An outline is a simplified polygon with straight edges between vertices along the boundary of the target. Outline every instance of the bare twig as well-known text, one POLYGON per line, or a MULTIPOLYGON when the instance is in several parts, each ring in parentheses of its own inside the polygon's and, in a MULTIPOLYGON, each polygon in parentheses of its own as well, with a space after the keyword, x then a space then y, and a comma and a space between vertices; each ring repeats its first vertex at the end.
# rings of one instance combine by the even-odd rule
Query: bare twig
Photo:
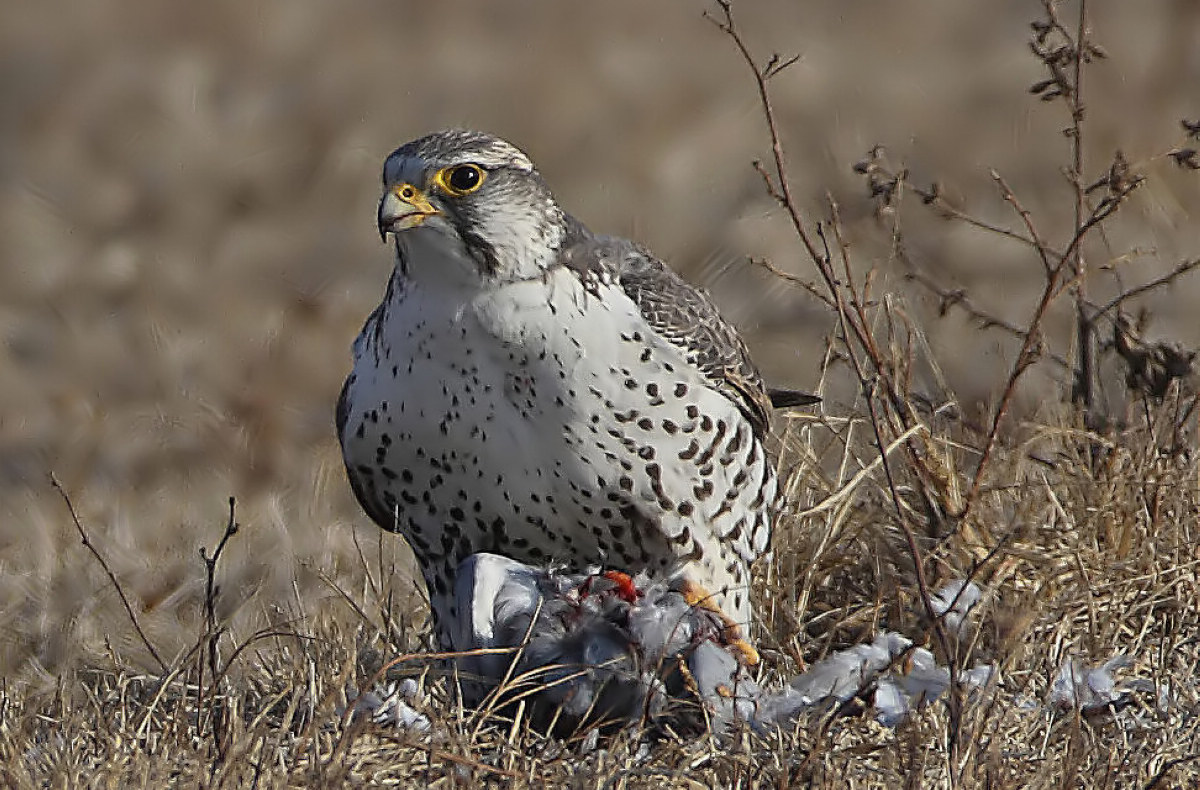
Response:
POLYGON ((215 581, 216 566, 228 542, 238 531, 240 526, 235 520, 236 499, 231 496, 228 500, 228 516, 224 532, 210 558, 204 546, 199 547, 199 553, 205 565, 206 574, 205 595, 205 608, 207 628, 209 665, 215 677, 218 667, 218 645, 219 633, 216 621, 215 607, 218 590, 215 581))
POLYGON ((761 258, 750 258, 749 262, 753 265, 761 267, 772 275, 803 290, 828 307, 833 308, 834 304, 828 296, 822 293, 810 282, 804 279, 779 268, 769 260, 761 258))
MULTIPOLYGON (((231 496, 228 501, 228 517, 223 534, 211 556, 202 545, 198 551, 205 565, 206 576, 205 591, 205 607, 206 629, 204 637, 207 649, 207 663, 211 680, 208 696, 211 708, 213 745, 219 758, 213 765, 224 759, 227 744, 226 739, 227 731, 223 706, 216 705, 217 685, 222 673, 219 663, 219 641, 224 629, 218 628, 216 617, 216 598, 219 590, 215 582, 216 566, 228 542, 239 531, 239 525, 235 520, 236 499, 231 496)), ((205 698, 203 678, 204 663, 199 665, 198 694, 201 699, 205 698)), ((204 705, 197 705, 197 716, 201 715, 204 705)))
POLYGON ((1141 295, 1152 290, 1171 284, 1179 278, 1200 267, 1200 257, 1178 263, 1170 272, 1146 283, 1123 292, 1095 311, 1092 318, 1094 320, 1108 313, 1130 299, 1141 295))
MULTIPOLYGON (((786 162, 775 116, 766 81, 780 72, 782 68, 773 68, 770 72, 760 69, 735 26, 731 0, 718 0, 717 4, 722 12, 722 19, 717 18, 705 11, 705 16, 732 40, 742 57, 753 73, 765 119, 770 134, 776 181, 773 187, 770 177, 758 162, 754 164, 766 181, 770 192, 786 209, 798 237, 813 261, 820 261, 821 257, 804 225, 791 194, 786 162)), ((778 60, 777 56, 767 63, 769 67, 778 60)), ((795 57, 787 61, 788 65, 795 62, 795 57)))
MULTIPOLYGON (((975 474, 965 499, 963 515, 969 512, 978 498, 986 470, 990 463, 1000 429, 1011 403, 1017 384, 1026 371, 1041 355, 1041 326, 1051 305, 1063 290, 1061 286, 1069 267, 1073 273, 1073 255, 1089 232, 1113 214, 1129 194, 1144 182, 1138 178, 1125 182, 1116 193, 1105 198, 1077 228, 1074 236, 1046 281, 1041 298, 1029 322, 1021 349, 1012 366, 991 424, 975 474)), ((1011 192, 997 174, 996 179, 1006 193, 1011 192)), ((1010 202, 1015 205, 1015 198, 1010 202)))
POLYGON ((92 554, 106 574, 118 595, 134 628, 143 644, 159 666, 160 672, 166 672, 168 668, 141 627, 137 617, 117 577, 99 551, 90 539, 79 517, 69 496, 53 472, 50 476, 51 486, 59 493, 67 507, 75 527, 85 548, 92 554))
MULTIPOLYGON (((824 255, 819 251, 810 236, 791 193, 784 152, 767 83, 768 77, 775 73, 758 67, 735 24, 731 3, 727 0, 718 0, 722 18, 706 17, 732 40, 753 75, 770 138, 774 166, 772 174, 759 162, 754 163, 769 195, 779 203, 790 219, 795 232, 824 282, 831 298, 825 302, 835 308, 842 340, 869 409, 878 451, 901 528, 909 539, 909 546, 917 576, 917 584, 931 620, 935 619, 932 598, 925 576, 922 557, 902 506, 886 455, 885 424, 890 435, 902 434, 915 423, 911 407, 901 394, 893 377, 893 366, 889 364, 871 331, 865 305, 868 298, 869 277, 861 294, 857 288, 850 264, 849 245, 842 236, 837 204, 830 195, 827 199, 831 214, 831 223, 843 276, 840 280, 834 270, 823 226, 817 225, 817 235, 825 244, 824 255), (900 424, 896 426, 876 409, 876 398, 881 396, 900 424), (869 361, 873 371, 868 371, 860 350, 869 361)), ((932 475, 909 437, 904 443, 911 466, 925 484, 918 491, 926 498, 930 514, 936 511, 927 492, 932 475)), ((939 642, 946 638, 939 626, 939 642)))
POLYGON ((1003 199, 1012 206, 1025 225, 1042 264, 1045 273, 1048 278, 1053 275, 1056 264, 1051 261, 1046 244, 1042 240, 1030 213, 1016 196, 1013 191, 997 171, 993 169, 990 173, 991 178, 995 181, 1001 190, 1003 199))
MULTIPOLYGON (((888 369, 870 331, 864 309, 854 289, 854 280, 849 265, 848 245, 840 237, 840 223, 836 213, 838 208, 830 195, 827 200, 834 215, 832 225, 839 238, 839 245, 846 281, 842 284, 835 275, 827 246, 824 254, 818 251, 807 230, 799 209, 792 196, 784 152, 767 83, 768 77, 758 66, 736 27, 730 0, 718 0, 724 18, 719 20, 706 13, 706 17, 732 40, 754 77, 771 144, 774 167, 774 176, 758 161, 752 164, 763 180, 767 193, 780 204, 789 218, 795 232, 826 285, 830 298, 821 301, 835 308, 846 350, 864 392, 870 392, 869 377, 856 353, 855 343, 867 353, 878 376, 885 382, 884 390, 893 409, 900 417, 904 428, 912 427, 910 411, 888 375, 888 369), (850 289, 849 310, 842 288, 850 289)), ((923 463, 909 446, 910 457, 923 476, 928 476, 923 463)), ((822 228, 818 224, 817 235, 825 240, 822 228)))
MULTIPOLYGON (((1083 83, 1083 66, 1087 53, 1087 0, 1078 0, 1078 21, 1072 56, 1074 83, 1067 99, 1071 115, 1070 143, 1072 154, 1071 180, 1074 191, 1074 216, 1077 233, 1083 222, 1085 211, 1083 121, 1085 110, 1082 99, 1083 83)), ((1074 396, 1089 413, 1093 407, 1097 385, 1095 359, 1097 344, 1093 325, 1087 314, 1087 283, 1084 275, 1085 263, 1080 245, 1075 245, 1070 257, 1076 283, 1074 287, 1075 300, 1077 341, 1079 348, 1079 361, 1074 396)), ((1052 10, 1052 4, 1047 0, 1047 7, 1052 10)))
POLYGON ((886 204, 893 207, 905 190, 910 191, 918 196, 923 204, 930 207, 945 219, 961 222, 969 226, 1033 247, 1039 254, 1055 260, 1059 258, 1058 253, 1041 240, 1028 237, 1008 228, 982 219, 957 208, 945 198, 940 184, 935 183, 928 187, 923 187, 909 179, 907 171, 902 168, 899 173, 894 173, 883 156, 883 147, 876 145, 867 153, 867 158, 855 164, 853 170, 867 177, 872 197, 885 199, 886 204), (886 189, 880 186, 880 182, 886 182, 886 189))
MULTIPOLYGON (((1024 329, 987 311, 974 302, 967 291, 961 288, 950 289, 944 287, 933 278, 914 268, 910 268, 909 272, 905 274, 906 279, 917 283, 940 299, 939 313, 944 316, 952 307, 960 310, 979 324, 982 329, 998 329, 1009 335, 1022 340, 1026 334, 1024 329)), ((1071 369, 1071 364, 1064 356, 1052 351, 1047 351, 1046 357, 1065 369, 1071 369)))

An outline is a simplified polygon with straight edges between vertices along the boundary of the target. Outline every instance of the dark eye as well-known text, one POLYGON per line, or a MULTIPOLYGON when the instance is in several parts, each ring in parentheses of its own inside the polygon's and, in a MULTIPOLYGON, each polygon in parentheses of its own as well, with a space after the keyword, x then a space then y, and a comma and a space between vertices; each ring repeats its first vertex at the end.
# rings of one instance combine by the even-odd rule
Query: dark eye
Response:
POLYGON ((441 179, 443 184, 451 194, 462 195, 472 192, 480 186, 484 179, 484 172, 479 166, 472 164, 467 164, 445 169, 441 174, 441 179))

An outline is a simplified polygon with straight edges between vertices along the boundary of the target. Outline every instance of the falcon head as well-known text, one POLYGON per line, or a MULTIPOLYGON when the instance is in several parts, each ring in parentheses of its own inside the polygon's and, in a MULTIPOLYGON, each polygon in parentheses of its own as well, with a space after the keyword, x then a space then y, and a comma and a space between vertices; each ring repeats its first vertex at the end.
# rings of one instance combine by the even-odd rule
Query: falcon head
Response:
POLYGON ((467 130, 444 130, 402 145, 386 159, 383 170, 383 193, 376 216, 381 237, 395 236, 399 265, 410 277, 468 277, 483 284, 538 277, 551 265, 574 223, 560 208, 528 157, 514 146, 494 136, 467 130), (459 270, 447 272, 447 256, 455 261, 448 268, 459 270), (435 271, 420 271, 424 266, 435 271))

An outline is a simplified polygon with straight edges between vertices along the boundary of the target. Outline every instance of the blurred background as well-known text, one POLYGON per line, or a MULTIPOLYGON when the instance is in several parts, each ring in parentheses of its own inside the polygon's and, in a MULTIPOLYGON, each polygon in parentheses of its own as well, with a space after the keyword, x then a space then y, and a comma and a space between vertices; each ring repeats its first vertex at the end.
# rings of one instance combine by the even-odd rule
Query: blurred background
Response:
MULTIPOLYGON (((349 345, 389 277, 390 257, 373 228, 380 164, 395 146, 438 127, 470 126, 498 133, 527 150, 566 207, 595 230, 634 236, 713 293, 743 328, 768 378, 781 385, 814 387, 830 319, 819 303, 741 263, 752 254, 798 274, 811 275, 786 221, 749 164, 770 152, 752 79, 730 41, 702 18, 703 2, 521 0, 507 3, 316 2, 241 0, 188 3, 45 0, 0 8, 0 673, 27 678, 54 672, 79 656, 105 651, 140 660, 111 588, 83 547, 47 476, 55 471, 166 657, 194 642, 204 574, 196 549, 219 539, 228 495, 237 495, 243 528, 222 563, 222 614, 243 630, 285 608, 319 608, 337 584, 363 584, 355 538, 405 566, 408 550, 370 527, 348 494, 332 427, 333 404, 350 363, 349 345)), ((1071 215, 1064 110, 1027 93, 1044 72, 1027 47, 1039 2, 990 3, 757 0, 737 5, 739 24, 757 54, 799 54, 799 62, 771 83, 797 195, 810 217, 821 217, 826 192, 838 199, 857 262, 883 264, 878 287, 908 296, 955 391, 965 404, 986 404, 1014 351, 1012 343, 953 314, 938 319, 935 302, 886 265, 889 235, 852 168, 877 143, 921 183, 940 181, 953 203, 991 222, 1018 227, 987 172, 999 170, 1054 243, 1064 244, 1071 215)), ((1152 279, 1200 250, 1200 179, 1154 157, 1182 141, 1181 118, 1200 118, 1200 2, 1092 0, 1092 29, 1111 58, 1087 73, 1087 159, 1099 178, 1118 147, 1150 180, 1087 255, 1094 263, 1139 251, 1118 267, 1126 287, 1152 279)), ((1026 322, 1041 284, 1040 263, 1025 249, 922 213, 914 200, 905 213, 906 247, 922 269, 1016 324, 1026 322)), ((1200 344, 1194 279, 1147 298, 1153 337, 1200 344)), ((1111 273, 1091 285, 1098 299, 1120 287, 1111 273)))

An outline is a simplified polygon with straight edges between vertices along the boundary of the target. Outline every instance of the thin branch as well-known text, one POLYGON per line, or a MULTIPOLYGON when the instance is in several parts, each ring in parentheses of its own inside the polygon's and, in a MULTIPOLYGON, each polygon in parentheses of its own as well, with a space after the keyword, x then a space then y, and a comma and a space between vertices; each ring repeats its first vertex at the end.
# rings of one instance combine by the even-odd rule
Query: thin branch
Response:
MULTIPOLYGON (((1040 256, 1052 258, 1056 263, 1060 255, 1039 238, 1031 238, 1003 226, 985 221, 954 206, 944 198, 941 186, 936 182, 927 188, 921 186, 910 180, 906 169, 894 173, 882 155, 883 147, 876 145, 868 152, 867 158, 854 165, 854 170, 867 178, 872 197, 882 200, 888 207, 894 207, 899 196, 906 190, 915 193, 924 205, 933 208, 943 219, 961 222, 975 228, 1007 238, 1035 248, 1040 256)), ((1020 211, 1029 227, 1029 217, 1022 207, 1020 211)))
POLYGON ((816 286, 804 279, 781 269, 765 258, 756 258, 752 257, 748 259, 751 265, 757 266, 762 268, 772 275, 807 292, 811 296, 831 308, 835 306, 832 301, 827 295, 820 292, 816 286))
MULTIPOLYGON (((939 285, 936 280, 913 267, 904 277, 927 289, 941 300, 940 312, 944 314, 952 307, 958 308, 972 319, 979 323, 982 329, 998 329, 1016 338, 1023 340, 1026 334, 1025 330, 979 307, 971 298, 965 289, 946 289, 939 285)), ((1071 364, 1067 359, 1055 352, 1047 352, 1046 357, 1065 369, 1071 369, 1071 364)))
POLYGON ((1036 249, 1040 255, 1054 257, 1058 255, 1051 249, 1030 238, 1010 229, 984 221, 951 205, 939 194, 920 189, 910 181, 903 182, 920 197, 925 204, 933 207, 944 214, 946 219, 956 220, 979 229, 1020 242, 1036 249))
MULTIPOLYGON (((830 297, 830 302, 837 312, 840 334, 861 386, 868 397, 876 378, 882 383, 881 392, 885 395, 891 412, 897 416, 902 431, 915 423, 911 409, 891 376, 891 368, 875 341, 863 306, 854 288, 849 262, 848 246, 841 236, 836 203, 829 197, 833 229, 837 237, 848 282, 842 284, 835 273, 826 242, 826 253, 822 255, 808 231, 791 192, 785 155, 764 70, 759 68, 736 26, 730 0, 716 0, 722 13, 720 19, 705 11, 705 18, 731 39, 753 76, 770 138, 774 169, 773 175, 759 162, 753 163, 768 192, 786 212, 797 236, 823 280, 830 297), (855 348, 863 350, 875 372, 867 373, 855 348)), ((923 485, 921 493, 928 500, 926 489, 933 476, 915 446, 906 445, 909 459, 923 485)), ((819 223, 815 232, 822 241, 828 242, 819 223)))
POLYGON ((1038 346, 1041 342, 1041 325, 1058 292, 1058 286, 1069 260, 1065 257, 1054 269, 1045 284, 1042 295, 1030 321, 1021 349, 1012 366, 984 444, 983 451, 964 502, 963 517, 971 510, 980 494, 983 478, 988 467, 999 435, 999 431, 1013 399, 1018 381, 1039 356, 1038 346))
POLYGON ((225 530, 210 558, 205 549, 202 545, 198 551, 205 564, 206 575, 205 602, 208 643, 208 657, 210 669, 215 678, 218 668, 218 657, 217 653, 219 634, 216 621, 215 606, 218 589, 215 583, 215 573, 217 564, 228 542, 238 531, 240 526, 235 520, 236 499, 231 496, 228 500, 228 517, 225 530))
POLYGON ((1031 319, 1025 340, 1011 370, 984 446, 983 453, 965 500, 964 515, 972 508, 980 493, 983 476, 990 461, 1001 425, 1011 403, 1017 382, 1040 355, 1041 325, 1050 306, 1067 287, 1061 287, 1068 268, 1073 271, 1073 255, 1089 232, 1115 212, 1131 192, 1145 181, 1139 177, 1122 184, 1115 193, 1106 197, 1077 229, 1074 236, 1047 280, 1039 303, 1031 319))
POLYGON ((992 169, 990 173, 991 178, 995 181, 1001 190, 1003 199, 1010 204, 1023 221, 1042 263, 1044 272, 1049 277, 1053 272, 1056 264, 1051 262, 1046 244, 1042 240, 1033 222, 1030 212, 1026 209, 1006 182, 996 170, 992 169))
POLYGON ((1101 307, 1096 310, 1092 317, 1092 321, 1108 313, 1130 299, 1163 286, 1171 284, 1180 277, 1200 267, 1200 258, 1180 262, 1171 272, 1120 294, 1101 307))
POLYGON ((1086 236, 1091 230, 1102 223, 1118 210, 1128 196, 1136 189, 1143 185, 1145 181, 1144 177, 1137 176, 1119 185, 1114 193, 1104 198, 1091 213, 1087 220, 1079 227, 1062 256, 1062 260, 1068 260, 1079 247, 1086 236))
MULTIPOLYGON (((1073 53, 1073 89, 1067 98, 1072 120, 1070 139, 1073 160, 1071 178, 1074 191, 1074 210, 1075 228, 1080 229, 1085 209, 1083 121, 1085 110, 1082 99, 1083 83, 1083 66, 1087 51, 1087 0, 1078 0, 1078 20, 1073 53)), ((1095 329, 1087 314, 1087 284, 1084 275, 1086 266, 1080 245, 1076 245, 1070 256, 1076 282, 1074 286, 1079 364, 1074 395, 1082 404, 1086 412, 1092 410, 1097 386, 1095 329)))
MULTIPOLYGON (((240 530, 235 518, 236 499, 231 495, 228 500, 228 516, 224 532, 210 558, 202 545, 198 551, 205 565, 206 574, 205 599, 207 660, 211 681, 207 696, 212 717, 212 739, 218 758, 213 764, 213 769, 224 760, 227 744, 223 737, 226 733, 224 709, 215 705, 219 679, 223 674, 219 664, 219 641, 223 630, 217 627, 215 608, 218 589, 215 583, 216 566, 228 542, 240 530)), ((202 701, 205 696, 203 678, 204 663, 199 662, 198 695, 202 701)), ((204 705, 197 705, 198 718, 204 709, 204 705)))
POLYGON ((159 666, 161 672, 166 672, 168 668, 154 647, 141 627, 137 617, 117 577, 91 540, 85 530, 69 496, 53 472, 50 476, 51 486, 60 494, 68 509, 72 520, 80 536, 82 543, 91 553, 103 569, 117 593, 137 634, 142 642, 159 666))
MULTIPOLYGON (((732 40, 754 76, 765 118, 770 134, 778 191, 772 190, 772 194, 786 209, 797 234, 809 255, 814 261, 819 262, 822 258, 804 226, 791 195, 786 163, 772 103, 766 85, 768 78, 758 66, 741 37, 734 23, 731 0, 717 0, 724 19, 717 19, 706 11, 704 16, 732 40)), ((760 172, 767 180, 770 187, 770 179, 760 165, 756 165, 760 172)), ((770 75, 778 74, 777 70, 770 75)))

